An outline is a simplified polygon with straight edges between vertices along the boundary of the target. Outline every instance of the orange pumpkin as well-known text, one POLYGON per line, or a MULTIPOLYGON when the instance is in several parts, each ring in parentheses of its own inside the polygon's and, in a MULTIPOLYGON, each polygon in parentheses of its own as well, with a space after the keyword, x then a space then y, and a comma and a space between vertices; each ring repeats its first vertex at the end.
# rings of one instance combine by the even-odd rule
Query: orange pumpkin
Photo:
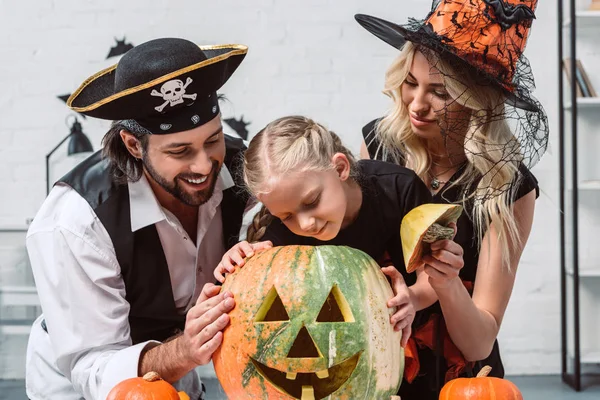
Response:
POLYGON ((233 292, 237 306, 229 313, 231 324, 224 330, 222 346, 212 355, 216 374, 228 398, 237 400, 252 399, 286 400, 293 399, 311 400, 320 399, 392 399, 400 384, 404 367, 404 354, 400 345, 401 333, 394 331, 389 319, 394 310, 387 308, 386 303, 394 294, 376 262, 364 252, 343 246, 286 246, 272 248, 250 258, 242 268, 227 276, 223 289, 233 292))
POLYGON ((458 378, 447 382, 440 393, 439 400, 454 400, 458 399, 465 400, 487 400, 491 399, 502 400, 523 400, 523 396, 515 384, 507 380, 499 378, 487 376, 492 368, 486 365, 475 378, 458 378))
POLYGON ((106 400, 190 400, 189 396, 183 392, 177 392, 174 387, 167 382, 161 379, 158 373, 154 372, 149 372, 142 377, 137 377, 124 380, 114 387, 109 393, 106 400))

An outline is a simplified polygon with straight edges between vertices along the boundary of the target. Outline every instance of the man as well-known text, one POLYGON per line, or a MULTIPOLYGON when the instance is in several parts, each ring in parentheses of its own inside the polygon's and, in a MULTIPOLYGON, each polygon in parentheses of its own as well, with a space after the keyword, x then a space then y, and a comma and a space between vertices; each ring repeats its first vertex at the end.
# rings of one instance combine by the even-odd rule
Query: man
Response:
POLYGON ((115 121, 103 140, 103 149, 79 165, 56 184, 34 219, 27 236, 27 246, 44 315, 33 324, 27 355, 26 387, 29 399, 104 399, 110 390, 122 380, 155 371, 193 399, 201 398, 203 390, 194 368, 207 363, 222 340, 222 330, 229 322, 227 313, 235 306, 231 293, 219 293, 219 287, 212 285, 212 272, 227 249, 237 242, 246 200, 232 178, 234 164, 244 148, 241 141, 223 135, 216 91, 227 81, 246 55, 247 47, 240 45, 201 47, 182 39, 158 39, 137 46, 124 55, 118 64, 88 78, 68 100, 69 107, 85 115, 115 121))

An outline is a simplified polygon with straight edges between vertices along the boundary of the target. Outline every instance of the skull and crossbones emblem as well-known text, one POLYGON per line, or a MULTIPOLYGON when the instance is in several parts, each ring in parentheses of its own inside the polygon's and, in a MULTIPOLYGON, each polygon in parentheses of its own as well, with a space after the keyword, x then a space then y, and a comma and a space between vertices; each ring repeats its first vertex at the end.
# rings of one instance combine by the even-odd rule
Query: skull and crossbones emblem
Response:
POLYGON ((174 106, 183 103, 185 98, 195 100, 198 94, 186 94, 186 87, 193 81, 189 76, 184 84, 182 80, 176 79, 165 82, 161 87, 159 92, 156 90, 152 90, 151 95, 153 96, 162 97, 165 101, 162 105, 154 107, 158 112, 162 112, 167 105, 174 106))

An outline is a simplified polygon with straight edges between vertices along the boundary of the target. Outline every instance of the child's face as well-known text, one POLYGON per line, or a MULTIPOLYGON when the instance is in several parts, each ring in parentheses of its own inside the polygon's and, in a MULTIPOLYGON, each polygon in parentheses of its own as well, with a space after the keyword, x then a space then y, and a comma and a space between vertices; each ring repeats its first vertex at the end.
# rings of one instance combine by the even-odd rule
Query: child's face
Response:
POLYGON ((332 169, 325 171, 307 170, 289 173, 271 180, 270 191, 257 197, 272 214, 278 218, 294 233, 301 236, 314 237, 322 241, 327 241, 336 237, 340 230, 346 214, 348 200, 345 181, 348 175, 344 172, 340 173, 340 169, 332 169))

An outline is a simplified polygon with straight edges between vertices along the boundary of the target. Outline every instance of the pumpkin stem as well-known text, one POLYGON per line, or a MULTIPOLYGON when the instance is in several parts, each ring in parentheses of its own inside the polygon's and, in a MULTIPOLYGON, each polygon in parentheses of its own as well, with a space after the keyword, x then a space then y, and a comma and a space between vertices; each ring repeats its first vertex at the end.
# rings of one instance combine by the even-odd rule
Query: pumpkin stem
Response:
POLYGON ((487 377, 489 373, 490 373, 492 369, 491 367, 486 365, 480 370, 476 377, 479 378, 483 377, 487 377))
POLYGON ((143 376, 144 381, 153 382, 161 379, 159 374, 156 372, 152 371, 147 373, 143 376))
POLYGON ((185 392, 181 391, 178 392, 179 398, 181 400, 190 400, 190 398, 185 392))

